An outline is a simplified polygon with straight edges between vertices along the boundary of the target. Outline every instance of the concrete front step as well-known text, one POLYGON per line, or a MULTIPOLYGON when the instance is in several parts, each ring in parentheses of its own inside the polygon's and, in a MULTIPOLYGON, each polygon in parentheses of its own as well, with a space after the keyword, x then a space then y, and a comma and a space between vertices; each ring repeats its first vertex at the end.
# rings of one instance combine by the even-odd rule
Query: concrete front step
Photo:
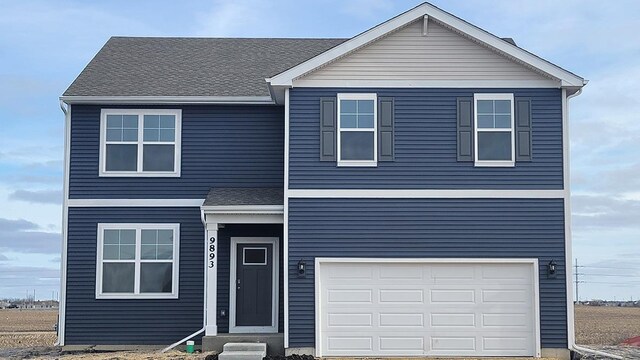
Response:
POLYGON ((218 356, 218 360, 261 360, 267 355, 267 344, 255 342, 230 342, 225 344, 224 344, 222 353, 218 356))
POLYGON ((262 360, 266 355, 266 351, 224 351, 218 355, 218 360, 262 360))
POLYGON ((249 342, 234 342, 232 343, 226 343, 223 347, 223 352, 232 351, 260 351, 267 352, 267 343, 249 342))

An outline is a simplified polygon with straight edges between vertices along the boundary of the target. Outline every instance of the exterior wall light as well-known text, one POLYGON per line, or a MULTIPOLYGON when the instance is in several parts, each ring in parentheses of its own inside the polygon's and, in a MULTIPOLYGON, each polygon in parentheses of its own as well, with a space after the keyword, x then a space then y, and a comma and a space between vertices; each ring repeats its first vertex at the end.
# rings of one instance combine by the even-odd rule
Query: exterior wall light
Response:
POLYGON ((298 276, 301 277, 305 277, 306 269, 306 262, 305 264, 304 260, 299 260, 298 265, 297 263, 298 276))

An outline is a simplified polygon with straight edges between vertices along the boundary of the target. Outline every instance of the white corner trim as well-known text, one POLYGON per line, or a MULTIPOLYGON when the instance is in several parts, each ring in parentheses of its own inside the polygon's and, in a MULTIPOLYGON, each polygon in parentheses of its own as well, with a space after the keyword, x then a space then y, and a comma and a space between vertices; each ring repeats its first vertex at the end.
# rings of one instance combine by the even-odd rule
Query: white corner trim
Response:
POLYGON ((143 105, 148 104, 274 104, 274 100, 269 96, 61 96, 60 99, 68 104, 117 104, 121 105, 128 104, 139 104, 143 105))
MULTIPOLYGON (((289 175, 289 132, 290 110, 290 88, 285 88, 285 130, 284 141, 285 145, 284 154, 284 194, 283 225, 283 260, 284 268, 288 269, 289 254, 288 251, 288 217, 289 213, 288 208, 288 199, 289 175)), ((284 317, 284 348, 289 349, 289 293, 289 278, 288 271, 285 271, 283 275, 284 285, 283 283, 284 291, 284 317)))
POLYGON ((393 189, 389 190, 375 189, 368 190, 362 189, 289 189, 286 194, 287 198, 565 198, 568 193, 564 190, 488 190, 484 189, 476 190, 442 190, 420 189, 393 189))
POLYGON ((69 179, 70 157, 71 121, 71 110, 72 106, 69 103, 65 109, 64 105, 61 101, 60 106, 65 115, 64 128, 64 135, 63 192, 62 221, 62 228, 61 233, 62 237, 61 264, 61 274, 59 300, 58 333, 58 337, 56 345, 61 346, 65 346, 66 304, 66 291, 67 269, 67 253, 68 235, 69 179))
POLYGON ((537 258, 355 258, 351 257, 339 258, 316 257, 314 270, 315 308, 315 357, 322 357, 321 349, 322 337, 321 331, 322 327, 321 293, 322 289, 321 278, 321 274, 322 264, 333 263, 381 263, 420 264, 528 264, 532 266, 532 271, 534 291, 534 299, 533 303, 535 320, 534 331, 536 357, 541 357, 541 344, 539 280, 540 277, 539 262, 537 258))
POLYGON ((204 201, 204 199, 68 199, 68 207, 200 207, 204 201))
POLYGON ((97 223, 96 277, 95 299, 179 299, 179 283, 180 235, 180 223, 97 223), (133 262, 135 267, 134 276, 134 293, 102 293, 102 271, 104 262, 115 263, 129 263, 133 262), (168 260, 143 260, 141 254, 141 230, 173 230, 173 250, 172 259, 168 260), (103 260, 104 236, 104 231, 110 229, 125 230, 135 230, 135 255, 133 260, 103 260), (143 293, 140 291, 141 273, 141 263, 172 263, 172 291, 169 293, 143 293))
POLYGON ((555 78, 560 79, 562 86, 582 87, 585 83, 584 79, 527 51, 505 41, 496 36, 428 3, 424 3, 374 27, 296 66, 270 78, 265 79, 273 86, 292 86, 293 80, 311 71, 353 51, 405 25, 426 15, 484 44, 497 51, 512 57, 555 78))
POLYGON ((278 333, 279 307, 279 238, 275 237, 231 237, 230 256, 230 284, 236 284, 237 274, 237 246, 240 244, 272 244, 272 317, 271 326, 236 326, 236 286, 229 286, 229 333, 278 333))

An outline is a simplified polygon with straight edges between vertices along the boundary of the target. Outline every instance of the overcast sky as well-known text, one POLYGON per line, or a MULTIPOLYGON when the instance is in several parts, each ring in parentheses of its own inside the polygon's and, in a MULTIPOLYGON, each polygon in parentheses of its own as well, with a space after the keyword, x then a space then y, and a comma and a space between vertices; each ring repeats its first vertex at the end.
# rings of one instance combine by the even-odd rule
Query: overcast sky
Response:
MULTIPOLYGON (((130 1, 0 1, 0 198, 0 298, 22 296, 35 289, 38 298, 50 298, 59 285, 63 132, 63 117, 57 99, 110 36, 311 37, 350 37, 417 5, 418 1, 370 0, 274 1, 229 0, 225 1, 155 1, 146 3, 130 1)), ((433 4, 501 37, 513 37, 520 46, 590 80, 582 95, 571 100, 571 153, 573 232, 574 255, 582 266, 580 298, 640 299, 640 89, 640 1, 585 1, 441 0, 433 4)))

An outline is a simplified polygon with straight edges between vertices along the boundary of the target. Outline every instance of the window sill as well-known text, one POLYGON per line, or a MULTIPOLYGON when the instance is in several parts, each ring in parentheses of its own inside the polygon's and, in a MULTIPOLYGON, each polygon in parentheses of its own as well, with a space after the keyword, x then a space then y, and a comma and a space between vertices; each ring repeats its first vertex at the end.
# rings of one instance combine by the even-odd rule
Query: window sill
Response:
POLYGON ((513 161, 476 161, 474 164, 475 167, 515 167, 515 162, 513 161))
POLYGON ((337 164, 338 167, 377 167, 377 161, 359 160, 346 160, 344 161, 338 161, 337 164))
POLYGON ((179 177, 182 175, 178 172, 100 172, 98 177, 179 177))
POLYGON ((102 299, 127 299, 129 300, 134 299, 138 299, 142 300, 147 299, 149 300, 154 299, 177 299, 179 298, 178 294, 152 294, 154 293, 146 294, 117 294, 97 294, 95 298, 99 300, 102 299))

